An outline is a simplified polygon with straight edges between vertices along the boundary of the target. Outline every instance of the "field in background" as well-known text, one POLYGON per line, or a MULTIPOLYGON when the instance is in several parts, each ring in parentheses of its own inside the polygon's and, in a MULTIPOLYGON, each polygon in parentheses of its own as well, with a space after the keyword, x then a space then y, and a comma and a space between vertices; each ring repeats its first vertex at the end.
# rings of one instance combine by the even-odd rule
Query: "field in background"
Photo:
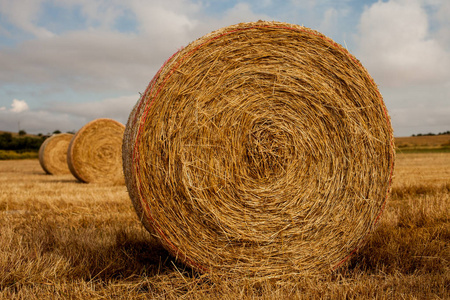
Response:
POLYGON ((395 143, 396 149, 398 153, 416 153, 420 152, 424 153, 429 152, 450 152, 450 134, 443 134, 439 135, 427 135, 407 137, 399 137, 395 138, 395 143))
POLYGON ((79 183, 70 175, 45 175, 37 160, 9 160, 0 162, 0 298, 33 299, 69 298, 74 299, 147 299, 285 299, 289 298, 330 299, 356 298, 361 299, 450 299, 450 153, 404 154, 399 153, 397 157, 391 196, 376 230, 368 239, 366 245, 357 252, 346 265, 336 272, 319 277, 300 276, 275 282, 268 280, 255 281, 250 278, 232 279, 223 278, 218 274, 200 276, 178 264, 161 248, 143 228, 132 207, 125 186, 107 186, 79 183))

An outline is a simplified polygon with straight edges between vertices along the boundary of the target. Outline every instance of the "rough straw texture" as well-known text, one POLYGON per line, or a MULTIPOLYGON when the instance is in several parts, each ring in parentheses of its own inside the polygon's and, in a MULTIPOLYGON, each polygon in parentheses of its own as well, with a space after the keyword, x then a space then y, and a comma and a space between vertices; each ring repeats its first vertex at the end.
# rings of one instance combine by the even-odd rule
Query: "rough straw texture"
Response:
POLYGON ((39 150, 39 161, 41 166, 46 173, 55 175, 64 174, 71 174, 67 162, 67 152, 70 142, 74 135, 69 133, 62 133, 53 135, 46 139, 42 144, 39 150))
POLYGON ((69 146, 67 160, 71 173, 80 181, 88 183, 123 184, 124 181, 121 156, 123 136, 125 126, 117 121, 110 119, 97 119, 88 123, 76 133, 69 146))
POLYGON ((360 62, 339 45, 316 31, 303 27, 284 23, 259 21, 226 27, 198 39, 172 56, 155 76, 131 113, 125 130, 123 152, 124 172, 129 193, 137 212, 147 229, 159 238, 163 246, 179 259, 199 271, 226 274, 280 277, 294 274, 319 273, 337 268, 363 243, 365 237, 373 228, 383 208, 389 191, 394 161, 393 135, 389 117, 378 88, 360 62))

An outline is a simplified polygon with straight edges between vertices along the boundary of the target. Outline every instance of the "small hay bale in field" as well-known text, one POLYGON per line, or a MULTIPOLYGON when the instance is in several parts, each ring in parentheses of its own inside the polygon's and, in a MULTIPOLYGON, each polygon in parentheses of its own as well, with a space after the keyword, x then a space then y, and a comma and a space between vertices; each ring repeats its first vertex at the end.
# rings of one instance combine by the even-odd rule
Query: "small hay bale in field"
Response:
POLYGON ((69 133, 62 133, 53 135, 46 139, 42 144, 39 150, 39 161, 41 166, 46 173, 55 175, 64 174, 71 174, 67 162, 67 151, 71 140, 74 135, 69 133))
POLYGON ((136 210, 146 228, 158 237, 164 247, 180 260, 201 272, 277 277, 302 273, 319 273, 337 268, 360 246, 377 221, 387 199, 394 163, 393 135, 388 113, 375 83, 360 62, 345 49, 320 33, 301 26, 275 22, 254 22, 226 27, 201 37, 173 55, 157 73, 129 116, 124 136, 123 162, 126 185, 136 210))
POLYGON ((70 171, 78 180, 88 183, 102 183, 119 184, 124 183, 121 155, 123 135, 125 127, 123 124, 111 119, 102 118, 94 120, 88 123, 79 130, 73 138, 69 146, 67 159, 70 171))

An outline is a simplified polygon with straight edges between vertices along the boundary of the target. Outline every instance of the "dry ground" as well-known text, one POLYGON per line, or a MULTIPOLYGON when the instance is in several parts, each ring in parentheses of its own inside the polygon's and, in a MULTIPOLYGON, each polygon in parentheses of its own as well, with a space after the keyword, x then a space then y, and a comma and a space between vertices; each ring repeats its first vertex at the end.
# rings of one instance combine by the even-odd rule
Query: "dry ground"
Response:
POLYGON ((0 298, 33 299, 279 299, 450 299, 450 153, 430 153, 426 154, 398 154, 393 187, 388 204, 376 231, 369 237, 366 245, 339 271, 319 277, 300 276, 277 282, 222 278, 218 275, 200 276, 173 262, 165 250, 158 247, 137 219, 124 186, 108 186, 78 183, 71 175, 53 176, 44 174, 37 160, 19 160, 0 161, 0 298))

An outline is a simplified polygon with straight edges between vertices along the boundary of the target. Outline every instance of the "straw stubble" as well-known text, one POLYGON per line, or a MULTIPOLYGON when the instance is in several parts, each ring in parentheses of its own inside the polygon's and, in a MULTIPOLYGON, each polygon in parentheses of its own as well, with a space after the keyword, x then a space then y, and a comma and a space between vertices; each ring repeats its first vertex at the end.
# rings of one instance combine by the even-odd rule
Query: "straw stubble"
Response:
POLYGON ((373 228, 385 204, 391 181, 394 159, 393 136, 389 117, 377 86, 358 60, 339 45, 316 31, 296 25, 274 22, 257 22, 240 24, 220 29, 196 40, 172 56, 157 73, 131 113, 125 130, 123 150, 123 164, 127 187, 136 210, 146 228, 158 237, 164 247, 180 260, 200 271, 234 274, 277 277, 301 273, 318 273, 337 268, 356 249, 361 246, 366 236, 373 228))

